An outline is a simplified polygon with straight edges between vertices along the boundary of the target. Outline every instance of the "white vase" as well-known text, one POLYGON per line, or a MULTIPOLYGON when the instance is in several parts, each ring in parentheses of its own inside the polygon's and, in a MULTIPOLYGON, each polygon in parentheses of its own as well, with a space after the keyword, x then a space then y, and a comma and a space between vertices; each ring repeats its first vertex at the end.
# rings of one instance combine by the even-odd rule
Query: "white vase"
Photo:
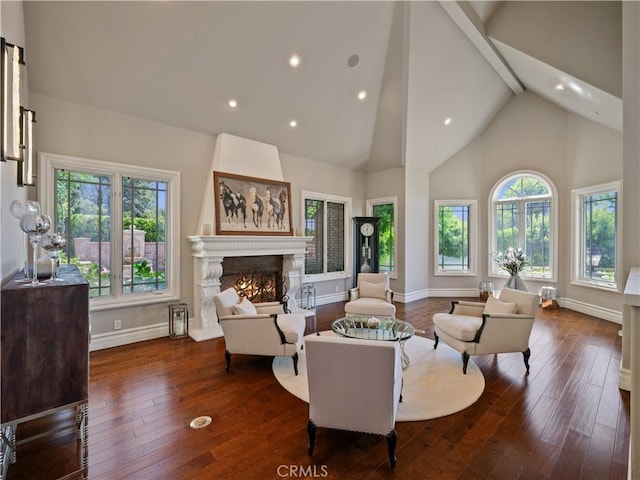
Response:
POLYGON ((507 288, 524 291, 528 291, 526 286, 524 282, 517 273, 513 275, 511 275, 505 286, 507 288))

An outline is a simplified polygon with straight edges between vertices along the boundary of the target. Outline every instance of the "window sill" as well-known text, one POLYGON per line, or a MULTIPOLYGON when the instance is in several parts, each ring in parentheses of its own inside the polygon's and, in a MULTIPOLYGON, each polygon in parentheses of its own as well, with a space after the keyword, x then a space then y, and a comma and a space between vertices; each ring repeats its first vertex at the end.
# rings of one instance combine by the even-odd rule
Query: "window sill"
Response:
POLYGON ((151 293, 135 295, 130 298, 125 298, 121 297, 118 299, 111 298, 107 299, 102 299, 95 297, 90 299, 90 312, 106 311, 115 309, 130 308, 178 300, 180 298, 173 293, 165 292, 157 293, 151 292, 151 293))
POLYGON ((345 272, 330 272, 332 273, 316 274, 311 275, 305 274, 303 278, 303 283, 311 283, 327 281, 338 280, 346 279, 351 277, 345 272))
POLYGON ((589 288, 606 292, 613 293, 621 293, 620 289, 617 285, 615 286, 594 282, 585 281, 577 280, 573 280, 571 283, 572 285, 582 287, 589 288))
POLYGON ((477 272, 473 271, 436 271, 435 273, 434 271, 434 276, 443 276, 462 277, 466 277, 477 276, 477 272))

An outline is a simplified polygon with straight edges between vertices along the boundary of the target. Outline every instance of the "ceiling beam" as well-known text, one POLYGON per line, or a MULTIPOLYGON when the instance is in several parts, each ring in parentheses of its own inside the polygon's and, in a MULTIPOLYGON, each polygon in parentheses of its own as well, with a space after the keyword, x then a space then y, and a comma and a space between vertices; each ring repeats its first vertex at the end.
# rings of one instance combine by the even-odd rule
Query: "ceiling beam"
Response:
POLYGON ((440 4, 462 31, 477 48, 480 52, 508 86, 512 90, 514 94, 520 94, 524 92, 524 88, 522 84, 510 67, 495 47, 485 32, 484 25, 476 12, 468 1, 462 1, 440 0, 440 4))

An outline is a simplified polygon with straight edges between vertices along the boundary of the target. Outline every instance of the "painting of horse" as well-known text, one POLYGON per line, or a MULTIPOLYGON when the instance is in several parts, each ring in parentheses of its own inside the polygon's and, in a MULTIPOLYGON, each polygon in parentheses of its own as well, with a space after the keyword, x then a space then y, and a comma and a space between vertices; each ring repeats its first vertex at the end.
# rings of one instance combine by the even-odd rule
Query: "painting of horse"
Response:
POLYGON ((230 187, 226 185, 224 181, 220 179, 220 198, 222 202, 227 220, 231 224, 235 218, 236 227, 240 222, 240 215, 242 215, 242 221, 245 229, 246 227, 246 199, 241 193, 232 191, 230 187))
POLYGON ((217 234, 247 235, 293 235, 293 230, 291 222, 290 186, 288 182, 251 177, 214 171, 215 218, 217 234))

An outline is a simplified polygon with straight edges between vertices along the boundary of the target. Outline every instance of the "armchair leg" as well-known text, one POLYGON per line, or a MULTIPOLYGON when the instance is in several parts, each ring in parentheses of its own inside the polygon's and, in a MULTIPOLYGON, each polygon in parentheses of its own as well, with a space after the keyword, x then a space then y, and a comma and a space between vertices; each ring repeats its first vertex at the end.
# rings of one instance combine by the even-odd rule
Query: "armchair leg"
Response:
POLYGON ((316 426, 315 426, 311 420, 309 420, 308 423, 307 427, 308 437, 309 435, 308 453, 311 457, 312 456, 315 443, 316 426))
POLYGON ((296 377, 298 374, 298 361, 299 357, 297 352, 292 356, 294 370, 296 377))
POLYGON ((394 468, 396 464, 395 450, 397 442, 397 436, 395 428, 390 433, 386 435, 388 450, 389 458, 391 467, 394 468))
POLYGON ((523 352, 524 361, 526 368, 527 374, 529 371, 530 367, 529 363, 529 359, 531 354, 531 352, 529 348, 528 348, 523 352))
POLYGON ((434 349, 436 349, 438 345, 439 341, 439 337, 438 336, 435 332, 434 330, 434 349))
POLYGON ((463 367, 463 374, 466 374, 467 372, 467 368, 469 360, 470 357, 468 353, 464 352, 462 353, 463 367))
POLYGON ((227 350, 225 350, 225 358, 226 362, 225 371, 228 373, 230 370, 231 357, 231 353, 227 350))

